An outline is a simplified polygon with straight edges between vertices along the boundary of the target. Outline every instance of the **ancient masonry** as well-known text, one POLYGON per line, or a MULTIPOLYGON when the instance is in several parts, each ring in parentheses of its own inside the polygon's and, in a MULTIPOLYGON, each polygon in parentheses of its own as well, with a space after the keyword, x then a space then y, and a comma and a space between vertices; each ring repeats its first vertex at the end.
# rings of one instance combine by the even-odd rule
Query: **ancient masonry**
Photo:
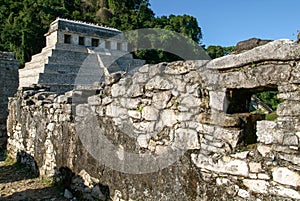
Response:
POLYGON ((88 200, 108 200, 110 196, 114 200, 225 200, 287 200, 300 199, 300 158, 299 154, 300 120, 300 46, 297 42, 289 40, 277 40, 241 53, 227 56, 210 61, 188 61, 141 66, 136 73, 124 75, 118 79, 108 79, 95 90, 93 95, 87 95, 86 90, 73 90, 61 95, 50 91, 48 87, 37 86, 20 89, 9 102, 8 133, 8 151, 11 156, 19 155, 22 161, 38 168, 40 174, 46 176, 55 176, 56 180, 67 182, 69 190, 76 196, 80 196, 88 200), (248 113, 248 105, 252 94, 269 90, 279 90, 278 97, 283 99, 277 110, 278 119, 274 121, 265 121, 263 115, 248 113), (158 165, 173 160, 174 153, 167 152, 168 148, 175 151, 181 148, 185 152, 169 166, 162 168, 158 165), (141 160, 130 160, 126 152, 153 156, 153 161, 141 160), (142 172, 148 168, 153 168, 153 172, 142 172), (111 144, 118 148, 110 152, 111 144), (96 160, 102 154, 104 160, 96 160), (102 149, 97 152, 97 146, 102 149))
POLYGON ((13 53, 5 52, 0 52, 0 147, 3 148, 5 147, 6 143, 7 136, 6 131, 6 121, 8 113, 8 97, 13 97, 16 92, 17 92, 18 84, 18 69, 19 65, 18 61, 14 59, 14 57, 13 53))
POLYGON ((122 32, 116 29, 75 21, 58 18, 52 23, 46 36, 46 47, 38 54, 33 56, 31 61, 25 64, 25 67, 19 71, 19 75, 20 87, 25 87, 34 84, 41 84, 49 86, 51 91, 62 93, 74 89, 76 85, 95 82, 99 82, 105 72, 104 66, 109 72, 124 71, 129 71, 135 67, 142 65, 145 61, 134 59, 128 51, 128 44, 122 32), (77 77, 79 71, 82 77, 77 77), (88 72, 84 71, 87 67, 88 72))

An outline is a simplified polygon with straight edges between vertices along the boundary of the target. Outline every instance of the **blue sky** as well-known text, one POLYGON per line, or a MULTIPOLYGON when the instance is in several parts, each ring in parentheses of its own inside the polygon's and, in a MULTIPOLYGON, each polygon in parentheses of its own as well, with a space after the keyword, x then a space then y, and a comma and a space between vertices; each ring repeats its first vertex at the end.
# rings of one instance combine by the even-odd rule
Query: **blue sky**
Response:
POLYGON ((151 8, 157 16, 168 15, 172 14, 179 15, 187 14, 196 17, 199 25, 202 29, 203 38, 202 43, 207 46, 212 45, 230 46, 235 44, 239 41, 255 37, 265 39, 279 39, 283 38, 296 39, 297 35, 297 30, 300 30, 300 0, 150 0, 151 8))

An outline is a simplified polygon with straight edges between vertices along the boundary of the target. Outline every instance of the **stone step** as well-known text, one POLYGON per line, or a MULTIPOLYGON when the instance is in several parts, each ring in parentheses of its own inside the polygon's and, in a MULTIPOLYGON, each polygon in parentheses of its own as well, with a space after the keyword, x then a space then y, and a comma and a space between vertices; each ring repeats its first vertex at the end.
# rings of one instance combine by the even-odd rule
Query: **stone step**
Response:
POLYGON ((78 77, 78 74, 70 74, 50 73, 44 73, 39 75, 39 78, 38 83, 41 84, 47 85, 52 84, 67 84, 74 85, 75 83, 84 84, 93 84, 93 83, 101 80, 102 76, 102 74, 94 72, 96 73, 92 74, 80 74, 78 77))
POLYGON ((39 74, 37 74, 33 76, 32 75, 26 76, 21 76, 20 74, 19 79, 19 87, 22 87, 29 86, 35 83, 35 84, 38 83, 39 78, 39 74))
POLYGON ((37 54, 32 56, 30 63, 33 62, 46 62, 49 56, 50 57, 52 55, 52 51, 54 50, 51 49, 43 49, 41 53, 37 54))

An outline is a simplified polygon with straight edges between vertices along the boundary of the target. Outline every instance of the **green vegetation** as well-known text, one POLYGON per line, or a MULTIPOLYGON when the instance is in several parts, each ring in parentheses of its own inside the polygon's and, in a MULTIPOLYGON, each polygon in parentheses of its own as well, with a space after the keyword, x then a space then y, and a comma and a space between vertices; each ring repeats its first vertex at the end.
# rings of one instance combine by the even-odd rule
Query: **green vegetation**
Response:
POLYGON ((265 103, 269 105, 270 105, 273 110, 277 110, 278 105, 284 100, 277 98, 278 91, 274 91, 276 90, 272 91, 268 91, 262 92, 257 94, 258 99, 259 98, 265 103))
POLYGON ((229 54, 230 54, 234 51, 235 47, 233 46, 226 47, 218 46, 208 46, 208 48, 206 50, 207 54, 213 59, 228 55, 229 54))
MULTIPOLYGON (((13 51, 22 64, 30 60, 32 55, 39 53, 45 45, 45 40, 44 35, 48 30, 50 23, 59 17, 95 23, 117 28, 123 31, 145 28, 159 28, 178 32, 189 38, 199 44, 202 37, 201 29, 198 25, 196 18, 188 15, 177 16, 175 15, 156 17, 154 13, 149 7, 150 5, 148 0, 36 0, 2 0, 0 7, 0 51, 13 51)), ((156 63, 163 60, 168 61, 178 60, 179 58, 173 55, 164 52, 160 50, 152 50, 139 52, 134 55, 142 59, 146 59, 148 63, 156 63)))
MULTIPOLYGON (((256 94, 258 98, 259 98, 265 103, 269 105, 274 111, 274 112, 267 114, 266 115, 265 119, 271 121, 273 121, 277 119, 278 115, 276 113, 277 108, 279 104, 283 102, 283 100, 278 98, 277 99, 278 91, 274 90, 272 91, 267 91, 256 94)), ((256 110, 251 112, 252 113, 259 113, 264 114, 265 112, 261 110, 256 110)))
POLYGON ((10 157, 11 156, 6 156, 5 163, 7 165, 12 165, 16 163, 16 160, 10 157))

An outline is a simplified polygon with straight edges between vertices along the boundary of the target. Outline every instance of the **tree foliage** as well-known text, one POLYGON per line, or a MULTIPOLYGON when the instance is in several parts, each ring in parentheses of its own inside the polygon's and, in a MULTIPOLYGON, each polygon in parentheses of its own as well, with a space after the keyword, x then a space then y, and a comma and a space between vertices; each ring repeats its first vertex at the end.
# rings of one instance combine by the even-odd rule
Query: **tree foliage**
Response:
MULTIPOLYGON (((30 60, 32 55, 40 52, 45 45, 45 40, 44 35, 47 31, 50 23, 58 17, 66 18, 101 24, 116 28, 124 31, 145 28, 160 28, 175 31, 181 33, 199 44, 202 37, 201 30, 197 22, 196 18, 188 15, 178 16, 172 15, 168 16, 156 17, 154 13, 149 7, 150 5, 148 0, 13 0, 1 0, 0 9, 0 51, 13 51, 18 59, 23 63, 30 60)), ((135 55, 142 57, 147 57, 151 56, 151 62, 156 62, 161 61, 163 57, 169 60, 179 59, 178 58, 159 50, 154 54, 155 51, 151 50, 148 54, 147 51, 135 55), (152 59, 157 57, 161 59, 152 59)))
POLYGON ((207 54, 213 59, 228 55, 229 54, 230 54, 234 51, 235 47, 233 46, 226 47, 218 46, 208 46, 208 48, 206 50, 207 54))

